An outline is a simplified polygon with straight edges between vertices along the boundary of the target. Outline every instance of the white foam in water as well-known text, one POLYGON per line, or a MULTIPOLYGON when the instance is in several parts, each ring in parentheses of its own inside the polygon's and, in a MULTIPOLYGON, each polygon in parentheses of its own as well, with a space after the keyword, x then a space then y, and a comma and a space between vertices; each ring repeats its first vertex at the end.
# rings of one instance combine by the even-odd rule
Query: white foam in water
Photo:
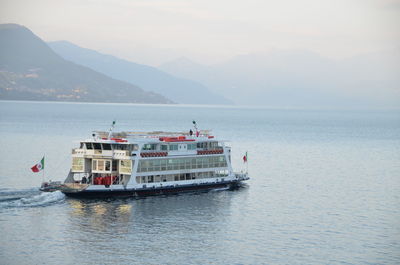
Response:
POLYGON ((56 192, 43 192, 37 195, 32 196, 28 197, 25 197, 15 201, 9 202, 4 206, 13 207, 33 207, 42 206, 60 201, 64 200, 65 196, 62 192, 58 191, 54 191, 56 192))
POLYGON ((210 190, 216 192, 220 191, 224 191, 229 189, 229 187, 224 187, 220 188, 217 188, 210 190))

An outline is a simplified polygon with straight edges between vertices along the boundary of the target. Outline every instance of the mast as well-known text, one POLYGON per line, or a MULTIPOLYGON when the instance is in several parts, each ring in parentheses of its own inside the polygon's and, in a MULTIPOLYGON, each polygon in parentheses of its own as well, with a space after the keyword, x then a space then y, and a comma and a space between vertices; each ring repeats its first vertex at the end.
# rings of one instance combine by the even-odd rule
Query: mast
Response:
POLYGON ((197 138, 199 136, 199 132, 197 126, 197 124, 195 120, 193 120, 192 123, 193 123, 196 135, 197 138))
POLYGON ((112 134, 112 132, 114 128, 116 122, 115 119, 112 123, 111 128, 110 126, 109 133, 107 139, 110 139, 112 134))

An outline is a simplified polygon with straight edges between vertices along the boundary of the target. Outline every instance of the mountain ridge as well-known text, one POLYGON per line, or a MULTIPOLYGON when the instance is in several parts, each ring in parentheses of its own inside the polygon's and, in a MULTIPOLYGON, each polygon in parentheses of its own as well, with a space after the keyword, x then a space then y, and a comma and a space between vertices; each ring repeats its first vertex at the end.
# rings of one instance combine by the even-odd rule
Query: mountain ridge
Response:
POLYGON ((176 102, 186 104, 232 104, 232 102, 217 94, 198 82, 183 78, 179 78, 154 67, 136 63, 110 55, 101 53, 87 48, 83 48, 77 45, 67 41, 48 42, 48 44, 54 51, 65 59, 70 61, 90 68, 113 78, 137 85, 147 90, 153 91, 166 96, 176 102))
POLYGON ((26 27, 16 24, 0 24, 0 99, 15 100, 77 101, 82 102, 113 102, 136 103, 173 103, 173 101, 153 92, 147 92, 136 86, 122 81, 113 79, 105 75, 84 67, 65 60, 58 55, 42 40, 26 27))

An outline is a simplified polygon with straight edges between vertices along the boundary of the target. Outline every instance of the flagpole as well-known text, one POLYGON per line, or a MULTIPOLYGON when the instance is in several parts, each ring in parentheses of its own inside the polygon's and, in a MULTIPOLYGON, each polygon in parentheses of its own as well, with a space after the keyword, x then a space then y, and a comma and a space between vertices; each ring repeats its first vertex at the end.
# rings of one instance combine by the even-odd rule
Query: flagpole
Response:
POLYGON ((248 154, 247 156, 248 152, 247 150, 246 153, 246 174, 248 174, 248 156, 247 158, 248 154))
MULTIPOLYGON (((44 180, 45 174, 45 166, 43 165, 44 166, 42 172, 43 170, 42 175, 42 183, 43 183, 45 179, 44 180)), ((44 162, 45 159, 45 155, 44 153, 43 160, 44 162)))

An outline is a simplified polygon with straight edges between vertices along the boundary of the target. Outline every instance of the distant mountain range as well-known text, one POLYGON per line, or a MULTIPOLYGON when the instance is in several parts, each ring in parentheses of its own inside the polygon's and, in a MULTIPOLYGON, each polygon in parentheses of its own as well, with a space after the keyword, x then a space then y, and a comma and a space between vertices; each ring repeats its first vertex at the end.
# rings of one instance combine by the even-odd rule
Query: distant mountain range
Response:
POLYGON ((257 105, 282 108, 317 108, 321 107, 334 108, 367 108, 371 107, 384 108, 400 108, 400 50, 365 54, 342 60, 330 60, 310 51, 298 50, 275 50, 268 53, 260 53, 237 56, 227 61, 212 65, 202 65, 183 57, 163 64, 157 68, 138 64, 77 46, 65 41, 52 42, 47 44, 25 27, 14 24, 0 24, 0 99, 73 101, 92 102, 168 103, 207 104, 224 104, 257 105))
POLYGON ((75 101, 92 102, 118 102, 141 103, 172 103, 172 101, 163 96, 153 92, 147 92, 137 86, 122 81, 116 80, 83 66, 78 65, 63 59, 49 48, 47 44, 25 27, 14 24, 0 24, 0 99, 25 100, 75 101))
POLYGON ((96 51, 80 47, 67 41, 48 42, 48 44, 54 51, 66 60, 88 67, 113 78, 137 85, 146 90, 155 92, 161 94, 178 103, 195 104, 231 104, 233 103, 222 96, 212 92, 201 83, 182 78, 178 78, 172 75, 162 71, 154 67, 139 64, 118 58, 111 55, 102 54, 96 51))
POLYGON ((225 62, 208 66, 196 63, 186 58, 180 58, 160 65, 159 69, 180 77, 199 81, 211 89, 225 95, 237 104, 246 105, 258 105, 274 107, 317 108, 321 107, 336 108, 367 108, 371 107, 384 108, 400 107, 400 52, 396 51, 365 54, 343 60, 334 61, 323 57, 316 53, 302 50, 276 50, 268 53, 260 53, 237 56, 225 62))

